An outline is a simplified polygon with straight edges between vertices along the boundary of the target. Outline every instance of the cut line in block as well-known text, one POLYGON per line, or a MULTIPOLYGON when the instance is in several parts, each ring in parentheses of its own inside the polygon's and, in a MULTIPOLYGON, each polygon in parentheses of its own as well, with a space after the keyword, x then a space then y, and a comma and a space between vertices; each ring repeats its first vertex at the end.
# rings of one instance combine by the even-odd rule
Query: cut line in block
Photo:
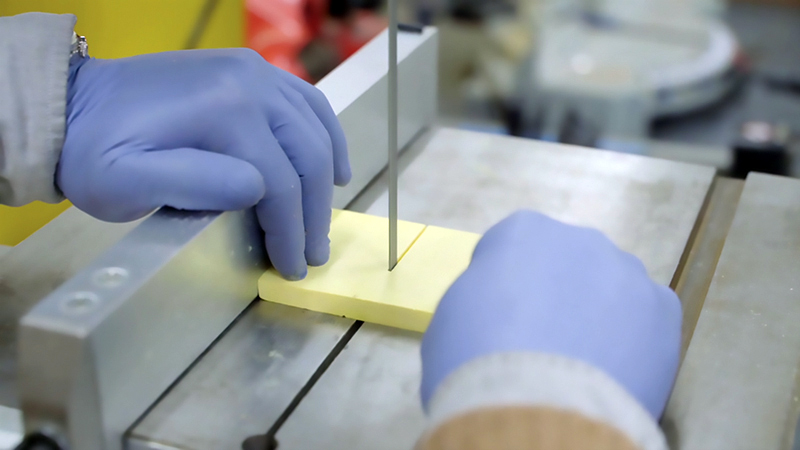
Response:
POLYGON ((402 256, 394 270, 388 272, 388 219, 349 211, 334 210, 331 225, 331 258, 325 266, 309 268, 308 277, 299 281, 286 281, 271 267, 259 280, 259 296, 264 300, 363 321, 421 332, 425 330, 440 299, 455 280, 468 266, 474 248, 480 238, 477 234, 403 221, 398 221, 398 252, 402 256))

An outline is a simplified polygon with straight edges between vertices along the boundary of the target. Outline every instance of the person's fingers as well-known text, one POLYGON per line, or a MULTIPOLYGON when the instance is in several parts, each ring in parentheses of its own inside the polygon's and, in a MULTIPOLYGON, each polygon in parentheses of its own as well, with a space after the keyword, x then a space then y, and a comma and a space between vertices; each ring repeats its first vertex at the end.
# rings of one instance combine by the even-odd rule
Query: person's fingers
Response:
MULTIPOLYGON (((271 263, 286 279, 295 280, 304 278, 307 272, 307 263, 304 255, 305 245, 305 232, 303 220, 302 187, 298 173, 279 142, 271 131, 269 121, 260 101, 245 101, 233 97, 225 101, 217 102, 216 107, 195 112, 186 110, 177 126, 191 126, 200 146, 209 151, 228 155, 252 164, 262 176, 264 187, 264 195, 255 208, 260 225, 265 233, 265 245, 271 263)), ((285 102, 282 96, 274 96, 272 107, 281 117, 288 107, 277 102, 285 102)))
POLYGON ((253 131, 248 136, 239 136, 238 147, 242 149, 243 157, 252 163, 261 173, 264 179, 265 191, 263 198, 256 206, 256 213, 260 224, 265 234, 265 244, 271 264, 288 280, 299 280, 307 275, 307 263, 304 255, 305 243, 301 179, 276 138, 266 125, 253 131))
POLYGON ((275 137, 299 176, 302 187, 302 211, 305 230, 305 258, 309 265, 323 265, 329 259, 330 247, 329 234, 333 193, 333 158, 328 146, 320 140, 309 124, 295 109, 287 108, 277 121, 271 125, 275 137))
MULTIPOLYGON (((260 224, 265 233, 265 244, 271 264, 287 279, 295 280, 304 278, 307 272, 307 264, 305 256, 306 240, 303 212, 303 183, 288 153, 272 132, 271 127, 277 130, 298 121, 303 122, 289 105, 280 103, 285 101, 284 97, 273 98, 272 109, 277 117, 286 118, 285 122, 270 124, 260 102, 253 102, 242 107, 238 100, 228 107, 223 104, 212 114, 199 114, 194 123, 204 123, 200 144, 207 150, 232 156, 248 162, 258 170, 263 178, 264 194, 256 206, 256 212, 260 224)), ((304 128, 304 136, 297 138, 318 142, 314 132, 304 128)), ((301 155, 305 149, 296 151, 301 155)), ((330 151, 321 151, 329 155, 330 151)))
POLYGON ((254 206, 263 196, 265 191, 263 178, 258 170, 248 162, 227 155, 189 148, 146 152, 136 155, 130 155, 128 163, 131 170, 138 170, 142 176, 143 185, 150 191, 150 196, 158 203, 180 209, 197 210, 238 210, 254 206))
POLYGON ((352 177, 345 134, 327 98, 320 90, 288 72, 278 70, 281 77, 287 84, 301 94, 324 126, 328 133, 332 144, 334 172, 334 183, 338 186, 345 186, 352 177))
POLYGON ((282 89, 284 96, 289 103, 297 112, 302 118, 308 126, 316 135, 320 142, 324 144, 328 152, 332 154, 332 143, 331 138, 327 130, 315 112, 306 101, 304 97, 296 90, 285 85, 282 89))
POLYGON ((104 196, 114 200, 116 207, 104 209, 110 213, 102 219, 113 221, 125 221, 137 219, 162 206, 191 210, 237 210, 253 206, 263 197, 265 188, 262 176, 256 168, 247 162, 225 155, 189 148, 134 153, 123 156, 110 165, 105 176, 106 188, 92 194, 95 199, 104 196))

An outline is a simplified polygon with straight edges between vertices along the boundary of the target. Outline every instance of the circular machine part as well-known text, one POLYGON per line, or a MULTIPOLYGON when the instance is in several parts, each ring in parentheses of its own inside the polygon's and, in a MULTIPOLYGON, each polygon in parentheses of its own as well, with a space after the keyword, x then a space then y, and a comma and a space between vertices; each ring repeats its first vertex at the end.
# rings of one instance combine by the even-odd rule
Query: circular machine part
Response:
POLYGON ((742 60, 736 39, 728 27, 717 18, 704 16, 627 17, 623 19, 590 13, 555 16, 540 28, 538 47, 530 61, 530 69, 522 71, 519 93, 524 124, 535 113, 545 111, 541 136, 557 136, 567 111, 572 111, 599 131, 600 137, 627 138, 644 138, 649 131, 650 122, 657 117, 682 114, 716 102, 734 87, 742 60))
POLYGON ((651 71, 648 75, 656 95, 655 116, 661 116, 682 114, 703 107, 716 101, 729 92, 743 72, 743 58, 736 39, 727 25, 716 21, 709 21, 706 25, 706 34, 705 45, 696 47, 693 55, 681 61, 675 61, 670 65, 651 71))

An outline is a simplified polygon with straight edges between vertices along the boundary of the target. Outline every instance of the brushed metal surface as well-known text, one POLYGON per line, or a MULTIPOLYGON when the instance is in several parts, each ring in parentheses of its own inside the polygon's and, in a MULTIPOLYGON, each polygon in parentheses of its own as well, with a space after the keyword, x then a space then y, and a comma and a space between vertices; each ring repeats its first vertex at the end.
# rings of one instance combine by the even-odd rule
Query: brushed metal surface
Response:
MULTIPOLYGON (((481 233, 516 209, 527 208, 536 210, 568 223, 597 228, 623 249, 641 258, 653 278, 664 285, 671 282, 715 174, 713 168, 593 149, 452 129, 441 129, 434 133, 424 149, 401 174, 399 219, 481 233)), ((383 193, 366 212, 386 216, 386 193, 383 193)))
POLYGON ((425 417, 420 407, 419 392, 421 365, 419 358, 420 333, 365 323, 275 435, 281 450, 322 449, 358 449, 405 450, 412 449, 425 424, 425 417))
POLYGON ((800 180, 752 173, 747 179, 711 285, 669 403, 664 422, 673 447, 683 450, 790 449, 800 405, 798 387, 798 368, 800 364, 800 222, 800 180))
MULTIPOLYGON (((405 156, 414 158, 400 175, 400 215, 402 219, 482 233, 494 223, 518 208, 535 209, 571 223, 599 228, 619 245, 641 258, 651 274, 661 283, 671 283, 715 175, 715 169, 635 156, 443 128, 421 143, 425 148, 411 149, 405 156)), ((380 326, 364 324, 275 435, 281 450, 296 450, 314 448, 358 450, 365 449, 408 450, 421 433, 424 423, 418 395, 420 376, 419 343, 421 335, 380 326)), ((379 195, 368 212, 385 215, 386 198, 379 195)))
POLYGON ((256 300, 234 325, 132 431, 127 441, 128 450, 157 448, 196 449, 229 449, 240 448, 243 441, 250 436, 265 432, 280 417, 353 323, 351 320, 256 300))
POLYGON ((678 278, 673 288, 681 300, 683 311, 682 338, 682 356, 684 356, 689 345, 698 319, 704 305, 725 240, 736 212, 738 201, 744 186, 744 180, 718 177, 715 181, 700 220, 697 225, 689 252, 685 254, 685 260, 679 270, 678 278))

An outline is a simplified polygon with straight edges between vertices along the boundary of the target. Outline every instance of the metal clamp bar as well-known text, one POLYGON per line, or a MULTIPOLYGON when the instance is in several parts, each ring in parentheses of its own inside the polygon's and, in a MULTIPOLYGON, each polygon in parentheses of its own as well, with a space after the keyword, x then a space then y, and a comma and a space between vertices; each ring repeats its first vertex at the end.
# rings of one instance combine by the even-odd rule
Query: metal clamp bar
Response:
POLYGON ((122 434, 207 347, 256 296, 256 281, 265 268, 260 236, 253 212, 217 213, 191 213, 163 210, 143 223, 85 269, 53 292, 22 319, 20 333, 20 393, 27 431, 45 431, 81 450, 122 449, 122 434))

